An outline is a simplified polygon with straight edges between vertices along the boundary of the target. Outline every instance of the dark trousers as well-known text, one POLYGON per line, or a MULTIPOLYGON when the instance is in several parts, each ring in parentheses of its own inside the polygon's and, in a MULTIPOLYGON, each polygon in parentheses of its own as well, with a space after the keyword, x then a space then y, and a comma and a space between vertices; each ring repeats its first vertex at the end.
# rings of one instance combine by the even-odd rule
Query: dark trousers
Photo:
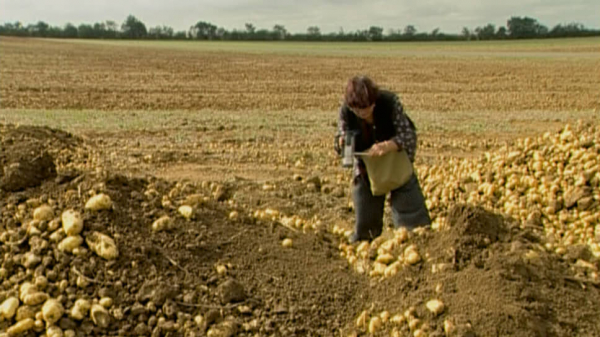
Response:
MULTIPOLYGON (((353 196, 356 218, 354 240, 369 240, 378 236, 382 233, 383 225, 384 205, 386 196, 373 196, 370 187, 368 177, 364 176, 358 176, 354 179, 353 196)), ((393 222, 396 228, 403 227, 409 230, 422 226, 428 226, 431 222, 430 216, 425 204, 425 200, 417 177, 414 174, 409 181, 401 187, 391 192, 391 205, 393 222)))

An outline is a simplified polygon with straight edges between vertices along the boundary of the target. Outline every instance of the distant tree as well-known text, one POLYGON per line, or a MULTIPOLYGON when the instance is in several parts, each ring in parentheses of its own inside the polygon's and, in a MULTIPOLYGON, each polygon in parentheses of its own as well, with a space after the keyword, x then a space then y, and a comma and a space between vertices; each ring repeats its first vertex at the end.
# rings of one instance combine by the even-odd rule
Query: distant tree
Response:
POLYGON ((228 31, 221 27, 217 29, 216 34, 216 38, 223 40, 227 35, 228 33, 228 31))
POLYGON ((133 39, 138 39, 146 37, 147 31, 145 24, 134 16, 133 15, 129 15, 124 22, 121 27, 123 33, 123 37, 133 39))
POLYGON ((98 23, 94 23, 93 28, 94 34, 94 38, 103 38, 107 37, 108 33, 107 29, 106 28, 106 24, 103 22, 96 22, 98 23))
POLYGON ((375 26, 371 26, 368 31, 367 36, 368 36, 368 40, 375 41, 379 41, 383 40, 383 28, 381 27, 375 26))
POLYGON ((495 35, 497 39, 505 39, 507 36, 507 31, 506 27, 502 26, 500 26, 497 31, 495 35))
POLYGON ((544 26, 539 23, 536 19, 527 17, 512 17, 507 21, 508 35, 512 38, 517 38, 515 39, 525 38, 529 38, 542 37, 548 33, 548 29, 544 26))
POLYGON ((438 36, 440 32, 440 28, 437 28, 433 29, 431 33, 430 32, 431 37, 435 38, 436 37, 438 36))
POLYGON ((187 39, 187 32, 185 31, 178 31, 173 34, 173 38, 178 40, 182 40, 187 39))
POLYGON ((34 36, 45 37, 48 35, 48 31, 50 27, 47 23, 43 21, 39 21, 37 24, 32 27, 33 34, 34 36))
POLYGON ((478 39, 481 40, 489 40, 494 38, 495 34, 495 26, 492 24, 487 24, 486 26, 482 27, 478 27, 475 29, 475 33, 478 39))
POLYGON ((463 27, 461 34, 464 38, 466 40, 471 40, 472 35, 470 29, 467 27, 463 27))
POLYGON ((578 23, 570 23, 565 25, 559 24, 554 27, 549 31, 549 35, 555 37, 579 36, 583 35, 588 30, 582 24, 578 23))
POLYGON ((195 24, 195 25, 191 27, 190 31, 192 37, 196 39, 207 40, 211 40, 217 38, 217 26, 208 22, 200 21, 195 24))
POLYGON ((94 28, 89 24, 82 24, 78 26, 78 37, 81 38, 94 38, 95 36, 94 28))
POLYGON ((403 35, 410 37, 414 36, 417 32, 417 30, 414 25, 408 25, 404 28, 403 35))
POLYGON ((115 38, 118 36, 119 30, 118 24, 116 22, 111 20, 107 20, 105 23, 106 31, 106 37, 109 38, 115 38))
POLYGON ((246 23, 245 26, 246 32, 249 34, 254 34, 256 31, 256 27, 251 23, 246 23))
POLYGON ((78 31, 77 27, 70 23, 67 23, 64 28, 63 31, 63 36, 67 38, 77 38, 78 36, 78 31))
POLYGON ((321 34, 320 28, 317 26, 310 26, 312 27, 308 27, 307 31, 307 35, 311 36, 316 37, 320 36, 321 34))
POLYGON ((287 34, 287 32, 286 28, 282 25, 281 25, 278 24, 273 27, 273 32, 276 39, 283 40, 286 38, 287 34))

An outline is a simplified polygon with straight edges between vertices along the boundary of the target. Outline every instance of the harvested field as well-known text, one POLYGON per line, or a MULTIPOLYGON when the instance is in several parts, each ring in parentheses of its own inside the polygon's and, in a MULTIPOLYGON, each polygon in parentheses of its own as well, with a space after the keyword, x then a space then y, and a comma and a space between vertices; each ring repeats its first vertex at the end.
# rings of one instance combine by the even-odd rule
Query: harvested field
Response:
POLYGON ((595 307, 600 301, 600 218, 600 134, 597 120, 600 80, 590 75, 600 70, 594 39, 504 44, 375 45, 364 51, 350 44, 309 49, 305 45, 189 44, 60 41, 1 38, 0 43, 0 301, 0 336, 379 336, 592 336, 600 334, 595 307), (349 188, 350 172, 342 169, 331 147, 341 89, 347 76, 363 72, 373 75, 384 86, 399 91, 420 132, 417 168, 434 222, 433 228, 410 233, 389 228, 374 242, 349 246, 346 239, 354 217, 349 188))

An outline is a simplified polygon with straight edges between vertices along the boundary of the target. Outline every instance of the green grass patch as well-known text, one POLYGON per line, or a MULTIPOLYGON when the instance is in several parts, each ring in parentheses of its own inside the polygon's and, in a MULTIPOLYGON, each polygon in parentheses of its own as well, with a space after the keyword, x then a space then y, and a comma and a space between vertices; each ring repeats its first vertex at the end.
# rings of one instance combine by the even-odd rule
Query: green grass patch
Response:
POLYGON ((575 38, 531 40, 479 41, 427 42, 305 42, 283 41, 167 41, 139 40, 118 40, 62 39, 53 41, 99 45, 129 47, 145 47, 204 52, 267 53, 276 53, 306 55, 369 56, 397 56, 401 55, 414 56, 494 56, 524 56, 539 57, 541 53, 563 57, 568 56, 572 53, 581 53, 600 52, 600 36, 590 38, 575 38))

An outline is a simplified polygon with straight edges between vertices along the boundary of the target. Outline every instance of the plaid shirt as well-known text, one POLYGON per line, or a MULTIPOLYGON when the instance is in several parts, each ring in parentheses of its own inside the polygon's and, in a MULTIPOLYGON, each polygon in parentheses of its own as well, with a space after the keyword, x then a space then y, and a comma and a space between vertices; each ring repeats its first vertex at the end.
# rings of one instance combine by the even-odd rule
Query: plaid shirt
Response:
MULTIPOLYGON (((405 150, 411 162, 414 162, 417 145, 417 137, 415 125, 409 117, 404 113, 404 109, 397 95, 389 93, 386 97, 391 97, 392 103, 384 105, 385 110, 377 109, 377 101, 374 113, 383 114, 390 114, 395 134, 390 140, 395 142, 400 150, 405 150)), ((348 123, 349 115, 354 113, 344 104, 340 109, 339 113, 338 130, 340 134, 344 137, 345 132, 348 131, 348 123)), ((360 159, 355 162, 359 165, 355 165, 355 175, 357 175, 365 173, 364 163, 360 159)), ((372 129, 377 126, 368 124, 363 120, 358 118, 362 128, 367 128, 372 129)), ((370 142, 369 146, 373 145, 373 141, 370 142)))

